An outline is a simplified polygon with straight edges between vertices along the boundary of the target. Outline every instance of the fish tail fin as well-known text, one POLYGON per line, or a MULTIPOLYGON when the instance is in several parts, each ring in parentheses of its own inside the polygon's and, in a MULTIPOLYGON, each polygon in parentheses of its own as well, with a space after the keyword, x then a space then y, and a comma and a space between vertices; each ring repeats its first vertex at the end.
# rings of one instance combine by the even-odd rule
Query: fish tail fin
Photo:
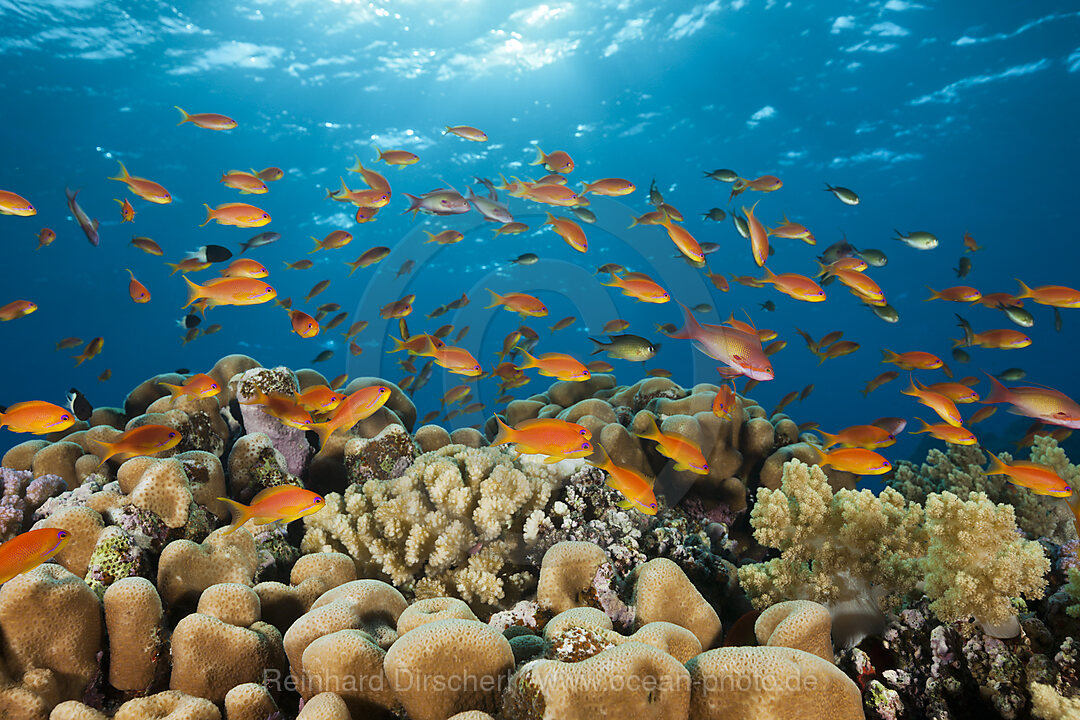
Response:
POLYGON ((311 254, 323 249, 323 242, 313 236, 309 236, 315 243, 315 248, 307 254, 311 254))
POLYGON ((394 345, 393 349, 386 352, 392 353, 400 351, 406 349, 406 345, 405 341, 392 336, 389 336, 392 341, 394 345))
POLYGON ((931 293, 930 297, 926 298, 923 302, 937 300, 943 298, 939 292, 928 286, 925 286, 927 290, 931 293))
POLYGON ((378 155, 378 159, 382 161, 384 154, 383 152, 377 145, 373 144, 372 146, 375 151, 376 151, 378 155))
POLYGON ((898 354, 890 350, 882 349, 881 351, 883 358, 881 362, 886 363, 893 363, 899 358, 898 354))
POLYGON ((489 309, 500 305, 503 300, 503 297, 494 291, 489 288, 485 288, 492 294, 491 303, 483 309, 489 309))
POLYGON ((544 160, 545 155, 542 150, 539 146, 536 147, 537 155, 535 160, 529 163, 531 165, 537 165, 541 164, 544 160))
POLYGON ((320 442, 320 448, 325 447, 330 437, 337 428, 332 426, 330 420, 320 422, 313 422, 308 425, 306 429, 314 431, 318 435, 320 442))
POLYGON ((836 444, 836 434, 828 433, 817 428, 816 432, 823 437, 823 443, 821 447, 822 451, 826 448, 836 444))
POLYGON ((662 436, 661 432, 654 416, 650 412, 647 416, 647 426, 644 432, 634 433, 639 437, 655 441, 658 441, 662 436))
POLYGON ((987 449, 986 452, 989 457, 989 465, 984 472, 985 475, 1007 474, 1008 467, 1003 463, 999 457, 987 449))
POLYGON ((109 443, 99 440, 93 440, 102 448, 105 453, 101 458, 97 466, 99 468, 105 464, 110 458, 117 454, 114 443, 109 443))
POLYGON ((1021 279, 1015 278, 1016 282, 1019 284, 1021 292, 1015 296, 1018 299, 1024 299, 1033 297, 1033 293, 1031 288, 1025 284, 1021 279))
POLYGON ((168 389, 172 398, 174 398, 183 391, 183 387, 180 385, 171 384, 162 382, 158 384, 168 389))
POLYGON ((680 302, 679 304, 684 314, 684 326, 673 333, 668 333, 667 336, 676 339, 692 339, 697 337, 701 328, 688 308, 680 302))
POLYGON ((521 351, 525 358, 520 365, 516 366, 516 369, 521 370, 537 367, 536 358, 523 348, 519 347, 516 348, 521 351))
POLYGON ((222 534, 226 535, 230 534, 243 525, 254 516, 254 512, 250 506, 244 505, 236 501, 226 497, 218 497, 217 500, 224 502, 230 511, 232 517, 231 523, 226 531, 222 534))
POLYGON ((765 276, 759 281, 764 282, 775 282, 776 278, 777 278, 776 274, 772 272, 769 268, 763 266, 762 269, 765 274, 765 276))
POLYGON ((604 351, 608 343, 605 343, 595 338, 590 337, 588 338, 591 342, 595 343, 596 347, 590 355, 594 355, 604 351))
POLYGON ((202 227, 208 224, 213 218, 214 209, 206 203, 203 204, 207 211, 207 216, 205 220, 199 227, 202 227))
POLYGON ((979 401, 983 404, 1012 403, 1012 394, 1009 388, 1005 386, 996 378, 988 373, 986 373, 991 383, 992 387, 991 393, 986 397, 979 401))
POLYGON ((611 459, 602 445, 596 443, 593 445, 595 454, 599 456, 597 460, 588 460, 588 463, 609 474, 607 481, 609 485, 611 484, 610 471, 613 466, 611 459))
POLYGON ((406 193, 402 193, 409 201, 411 206, 400 214, 405 214, 412 212, 414 220, 421 207, 422 201, 420 197, 406 193))
POLYGON ((915 434, 924 433, 930 431, 931 426, 923 419, 919 417, 915 417, 922 425, 921 429, 909 431, 911 434, 915 434))
POLYGON ((638 218, 633 216, 631 226, 628 226, 628 229, 632 228, 640 224, 638 218))
POLYGON ((515 432, 513 428, 506 424, 498 415, 494 415, 497 422, 497 435, 490 445, 499 445, 514 442, 514 436, 515 432))
POLYGON ((176 125, 181 125, 187 122, 191 122, 191 118, 189 114, 180 107, 176 105, 173 106, 182 114, 182 120, 176 125))
POLYGON ((830 183, 825 182, 825 191, 829 191, 830 192, 834 190, 834 187, 829 184, 830 183))
POLYGON ((184 275, 183 278, 187 286, 188 293, 187 302, 182 309, 185 309, 193 304, 200 299, 204 297, 203 292, 203 288, 193 282, 184 275))

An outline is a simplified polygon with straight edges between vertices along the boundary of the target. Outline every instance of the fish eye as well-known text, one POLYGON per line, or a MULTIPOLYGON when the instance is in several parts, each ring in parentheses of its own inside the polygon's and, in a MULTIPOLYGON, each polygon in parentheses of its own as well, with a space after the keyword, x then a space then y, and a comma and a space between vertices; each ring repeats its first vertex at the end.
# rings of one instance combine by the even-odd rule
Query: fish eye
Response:
POLYGON ((176 436, 176 433, 174 432, 170 432, 168 436, 169 437, 171 438, 176 436))
POLYGON ((67 414, 63 414, 60 419, 63 421, 69 420, 70 418, 71 417, 67 414))
POLYGON ((69 533, 65 530, 59 530, 57 534, 58 538, 65 538, 69 536, 69 533))
POLYGON ((316 497, 314 500, 314 504, 322 504, 325 500, 321 497, 316 497))

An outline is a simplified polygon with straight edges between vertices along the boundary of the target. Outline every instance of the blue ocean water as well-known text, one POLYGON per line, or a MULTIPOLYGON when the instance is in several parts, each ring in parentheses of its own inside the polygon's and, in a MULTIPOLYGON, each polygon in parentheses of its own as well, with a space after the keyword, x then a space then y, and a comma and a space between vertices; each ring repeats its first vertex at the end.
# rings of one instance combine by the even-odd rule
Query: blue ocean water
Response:
MULTIPOLYGON (((1077 311, 1062 309, 1063 329, 1055 332, 1050 308, 1033 305, 1032 346, 1019 350, 971 350, 971 364, 957 364, 949 355, 958 311, 979 330, 1014 327, 998 310, 923 300, 931 288, 970 283, 984 292, 1015 292, 1017 276, 1029 284, 1080 284, 1075 229, 1080 16, 1072 2, 1008 3, 873 2, 797 3, 746 0, 656 4, 632 0, 576 2, 253 0, 237 3, 125 3, 94 0, 0 0, 0 123, 6 140, 0 187, 26 196, 39 210, 35 217, 0 216, 6 258, 2 303, 33 299, 38 312, 3 324, 1 405, 35 398, 60 403, 73 385, 97 405, 122 406, 125 392, 152 375, 182 367, 202 372, 227 353, 247 353, 266 365, 313 366, 325 375, 404 377, 389 348, 398 323, 379 319, 377 308, 410 292, 417 296, 409 330, 428 333, 445 323, 471 328, 461 343, 489 370, 505 335, 522 323, 501 308, 487 310, 488 289, 534 293, 548 305, 549 315, 525 322, 541 334, 538 352, 568 352, 584 360, 606 321, 625 317, 632 332, 663 343, 657 358, 643 365, 613 360, 620 383, 634 383, 647 369, 667 368, 682 385, 717 381, 716 364, 681 340, 663 339, 655 324, 681 322, 676 303, 646 306, 601 285, 596 266, 612 261, 649 274, 686 305, 711 304, 703 323, 749 315, 758 327, 775 329, 790 345, 772 358, 777 377, 748 393, 767 407, 812 382, 815 392, 786 412, 832 431, 889 414, 910 418, 930 412, 899 393, 904 377, 864 398, 858 390, 881 370, 880 349, 929 351, 944 357, 960 377, 1021 366, 1030 380, 1076 396, 1077 311), (835 283, 823 304, 800 303, 768 288, 733 287, 723 294, 679 258, 661 227, 626 227, 648 209, 646 191, 653 179, 699 241, 720 243, 708 266, 717 273, 761 276, 733 223, 704 220, 701 213, 759 203, 756 213, 772 226, 785 214, 812 229, 818 245, 773 238, 772 271, 814 274, 816 255, 839 239, 888 253, 888 266, 869 270, 902 319, 886 325, 835 283), (569 152, 576 162, 570 184, 610 176, 630 179, 639 189, 625 198, 596 198, 587 254, 578 254, 542 224, 547 207, 514 199, 509 208, 531 231, 499 238, 475 212, 450 219, 403 215, 405 197, 448 185, 463 191, 478 177, 539 177, 535 147, 569 152), (271 269, 270 284, 305 310, 335 301, 352 316, 337 329, 306 340, 291 332, 287 314, 273 305, 211 309, 204 324, 221 323, 223 330, 183 345, 184 282, 165 265, 206 244, 237 245, 263 229, 282 233, 280 242, 247 253, 271 269), (395 197, 372 224, 355 225, 351 208, 324 198, 343 176, 355 188, 360 176, 345 172, 355 154, 390 179, 395 197), (274 216, 267 228, 200 227, 208 203, 251 201, 274 216), (273 166, 286 170, 267 195, 242 196, 218 183, 222 171, 273 166), (862 345, 858 353, 819 364, 795 333, 796 326, 818 337, 835 329, 862 345), (746 193, 728 205, 729 187, 702 174, 727 167, 748 178, 774 173, 785 183, 775 194, 746 193), (174 202, 152 206, 112 180, 119 164, 168 188, 174 202), (88 244, 64 204, 64 187, 79 188, 82 208, 101 221, 99 248, 88 244), (80 366, 53 345, 66 336, 105 337, 103 353, 80 366), (235 117, 240 127, 221 133, 182 124, 174 106, 235 117), (893 229, 932 231, 942 242, 935 250, 917 251, 893 239, 893 229), (373 146, 416 152, 421 162, 401 170, 377 164, 373 146), (393 248, 388 258, 349 277, 345 263, 375 244, 393 248), (969 255, 974 270, 961 282, 954 273, 966 230, 986 249, 969 255), (349 247, 307 255, 313 242, 336 228, 355 235, 349 247), (465 232, 465 241, 451 246, 424 245, 422 229, 465 232), (481 127, 491 140, 475 144, 441 131, 459 123, 481 127), (360 318, 371 322, 358 338, 363 354, 352 356, 340 332, 360 318), (822 190, 826 182, 855 189, 863 202, 850 208, 822 190), (154 296, 144 306, 130 302, 127 267, 154 296), (160 259, 129 246, 132 235, 150 236, 165 249, 160 259), (471 304, 429 321, 422 316, 465 292, 471 304), (138 214, 122 226, 115 199, 128 197, 138 214), (331 287, 311 303, 299 302, 315 283, 328 278, 331 287), (35 251, 41 227, 57 231, 54 244, 35 251), (506 262, 525 251, 542 257, 531 267, 506 262), (285 270, 284 261, 314 260, 310 270, 285 270), (554 334, 547 327, 572 314, 579 320, 554 334), (396 278, 398 267, 411 258, 416 269, 396 278), (328 348, 335 357, 312 364, 328 348)), ((1029 421, 999 413, 976 429, 993 450, 1023 435, 1029 421)), ((461 378, 439 371, 415 397, 422 416, 461 378)), ((887 454, 893 459, 923 455, 928 442, 907 436, 887 454)), ((495 381, 482 379, 474 394, 494 411, 495 381)), ((549 381, 532 375, 518 397, 541 391, 549 381)), ((454 419, 452 426, 481 423, 476 414, 454 419)), ((2 432, 5 448, 28 437, 2 432)), ((190 276, 199 283, 218 273, 212 269, 190 276)))

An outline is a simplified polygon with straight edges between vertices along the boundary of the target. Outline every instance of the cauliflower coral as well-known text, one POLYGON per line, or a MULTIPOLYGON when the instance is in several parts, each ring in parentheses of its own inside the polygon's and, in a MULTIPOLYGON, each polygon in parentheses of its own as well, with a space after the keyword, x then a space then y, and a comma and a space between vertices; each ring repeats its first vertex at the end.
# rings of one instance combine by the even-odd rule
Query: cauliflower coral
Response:
POLYGON ((995 505, 983 493, 969 493, 967 501, 949 492, 927 495, 925 509, 889 487, 876 497, 870 490, 833 492, 822 469, 793 460, 785 464, 780 490, 759 489, 750 520, 758 543, 779 551, 779 557, 739 568, 739 581, 758 608, 793 599, 811 599, 834 608, 843 603, 865 604, 871 598, 884 608, 894 604, 904 595, 921 589, 932 601, 931 607, 942 622, 974 616, 987 630, 1006 634, 1014 630, 1016 615, 1010 599, 1021 596, 1042 597, 1050 564, 1038 543, 1020 538, 1011 505, 995 505))
POLYGON ((300 547, 306 553, 333 551, 349 553, 362 577, 383 577, 399 587, 412 591, 418 599, 451 595, 493 607, 508 595, 520 595, 536 581, 531 572, 514 564, 535 534, 526 531, 544 517, 553 492, 564 482, 560 469, 495 448, 472 449, 461 445, 450 445, 422 455, 399 477, 389 480, 371 480, 348 488, 344 495, 328 494, 324 511, 304 518, 306 532, 300 547))

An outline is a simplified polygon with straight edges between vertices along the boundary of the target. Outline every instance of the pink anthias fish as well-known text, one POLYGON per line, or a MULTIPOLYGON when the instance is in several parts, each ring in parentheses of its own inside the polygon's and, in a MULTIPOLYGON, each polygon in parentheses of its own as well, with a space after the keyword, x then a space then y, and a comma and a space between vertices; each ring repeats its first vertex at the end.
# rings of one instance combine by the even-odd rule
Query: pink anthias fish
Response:
POLYGON ((756 334, 731 327, 719 325, 700 325, 688 308, 680 303, 684 316, 684 327, 667 336, 678 339, 690 339, 698 350, 727 366, 737 375, 743 375, 753 380, 764 381, 772 380, 774 376, 773 368, 763 350, 760 340, 756 334))
POLYGON ((440 188, 418 197, 407 193, 403 193, 410 201, 410 207, 401 214, 412 212, 415 218, 417 212, 433 215, 452 215, 465 213, 469 211, 471 207, 469 202, 457 191, 452 189, 440 188))
POLYGON ((1009 388, 988 374, 992 387, 991 394, 979 402, 984 404, 1009 403, 1012 407, 1007 411, 1013 414, 1029 417, 1046 423, 1080 430, 1080 404, 1058 391, 1050 388, 1033 386, 1020 386, 1009 388))

